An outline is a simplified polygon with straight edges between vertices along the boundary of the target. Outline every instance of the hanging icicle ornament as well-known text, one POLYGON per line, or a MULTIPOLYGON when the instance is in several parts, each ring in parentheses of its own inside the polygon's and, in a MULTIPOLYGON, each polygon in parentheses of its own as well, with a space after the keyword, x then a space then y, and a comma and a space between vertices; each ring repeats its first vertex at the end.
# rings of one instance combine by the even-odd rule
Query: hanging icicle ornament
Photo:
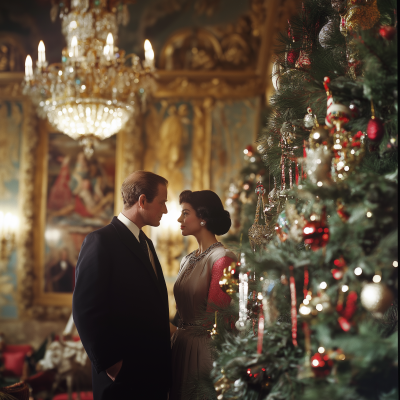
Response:
POLYGON ((249 330, 250 322, 247 318, 248 316, 247 304, 248 302, 248 275, 244 272, 240 272, 239 275, 239 318, 235 325, 240 332, 245 332, 248 328, 249 330))
POLYGON ((265 206, 263 197, 265 190, 261 182, 258 182, 255 192, 258 196, 258 199, 256 209, 255 219, 253 224, 250 228, 248 232, 249 239, 252 250, 255 251, 259 245, 260 247, 272 238, 272 233, 268 227, 266 217, 265 220, 265 224, 260 226, 259 222, 260 212, 260 207, 262 215, 264 214, 265 206))
POLYGON ((258 333, 257 352, 258 354, 262 354, 263 343, 264 331, 264 322, 263 305, 262 307, 261 305, 259 314, 258 333))
POLYGON ((297 307, 296 294, 296 290, 295 281, 293 273, 293 266, 289 266, 290 276, 290 282, 291 304, 291 312, 292 334, 292 342, 294 346, 298 346, 297 339, 297 307))

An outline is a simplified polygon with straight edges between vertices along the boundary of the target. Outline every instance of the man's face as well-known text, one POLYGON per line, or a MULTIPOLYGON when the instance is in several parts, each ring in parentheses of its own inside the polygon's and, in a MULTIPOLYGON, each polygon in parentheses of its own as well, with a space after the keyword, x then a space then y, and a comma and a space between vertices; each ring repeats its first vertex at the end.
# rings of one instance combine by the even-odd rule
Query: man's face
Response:
POLYGON ((144 207, 144 218, 145 224, 156 227, 160 225, 160 222, 163 214, 167 214, 168 212, 166 204, 167 200, 167 186, 163 185, 164 184, 159 184, 158 189, 158 194, 151 203, 145 200, 144 207))

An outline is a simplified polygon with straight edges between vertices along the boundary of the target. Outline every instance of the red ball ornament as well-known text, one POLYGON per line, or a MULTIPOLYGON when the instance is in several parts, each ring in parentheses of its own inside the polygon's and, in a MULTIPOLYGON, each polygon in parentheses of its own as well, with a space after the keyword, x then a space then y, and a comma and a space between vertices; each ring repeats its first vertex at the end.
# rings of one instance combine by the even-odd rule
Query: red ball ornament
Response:
POLYGON ((380 33, 381 37, 387 40, 392 40, 396 34, 397 31, 395 27, 389 26, 381 26, 379 30, 379 35, 380 33))
POLYGON ((310 221, 305 225, 303 229, 303 233, 304 243, 310 245, 312 250, 317 250, 325 246, 329 239, 329 228, 324 222, 320 221, 310 221))
POLYGON ((295 64, 295 63, 299 56, 299 51, 297 50, 289 50, 287 56, 287 60, 289 64, 295 64))
POLYGON ((325 377, 329 375, 333 367, 333 360, 331 360, 327 354, 323 354, 315 353, 311 358, 311 362, 312 370, 315 376, 318 377, 325 377))
POLYGON ((377 142, 381 140, 384 134, 384 125, 382 121, 378 118, 374 117, 376 118, 371 118, 368 124, 367 129, 367 134, 368 138, 372 141, 377 142))

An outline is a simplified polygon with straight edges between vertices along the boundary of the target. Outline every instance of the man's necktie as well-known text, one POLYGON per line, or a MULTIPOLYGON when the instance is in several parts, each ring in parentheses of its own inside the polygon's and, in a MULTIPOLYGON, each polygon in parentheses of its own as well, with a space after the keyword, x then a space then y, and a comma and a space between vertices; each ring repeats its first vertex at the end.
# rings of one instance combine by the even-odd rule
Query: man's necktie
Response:
POLYGON ((149 253, 146 239, 145 235, 142 230, 140 230, 139 237, 140 244, 144 253, 149 260, 149 253))

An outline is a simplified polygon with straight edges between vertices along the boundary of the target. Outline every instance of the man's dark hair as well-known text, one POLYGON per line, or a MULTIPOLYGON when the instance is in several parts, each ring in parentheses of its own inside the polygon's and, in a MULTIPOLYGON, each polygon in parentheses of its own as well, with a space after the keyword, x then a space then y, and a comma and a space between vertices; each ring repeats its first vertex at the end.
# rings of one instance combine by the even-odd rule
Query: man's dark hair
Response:
POLYGON ((121 187, 121 193, 125 209, 129 209, 138 201, 139 197, 143 194, 146 196, 146 200, 151 203, 158 194, 158 188, 159 184, 168 185, 168 181, 164 178, 158 175, 151 172, 145 171, 135 171, 125 179, 121 187))

